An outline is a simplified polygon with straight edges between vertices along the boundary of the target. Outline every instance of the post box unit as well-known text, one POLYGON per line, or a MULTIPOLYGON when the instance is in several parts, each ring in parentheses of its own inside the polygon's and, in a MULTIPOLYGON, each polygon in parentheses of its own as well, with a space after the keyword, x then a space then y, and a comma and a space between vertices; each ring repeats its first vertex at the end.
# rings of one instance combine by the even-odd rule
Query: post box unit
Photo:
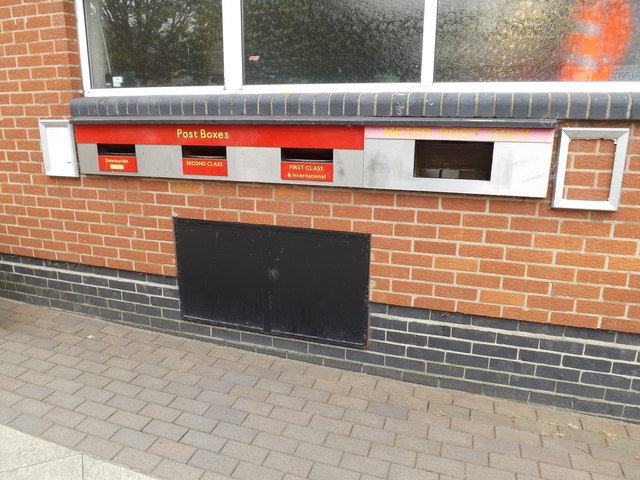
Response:
POLYGON ((294 184, 526 197, 544 197, 548 189, 554 133, 552 129, 401 126, 379 126, 209 125, 81 125, 76 125, 77 148, 81 171, 86 174, 217 180, 282 184, 294 184))

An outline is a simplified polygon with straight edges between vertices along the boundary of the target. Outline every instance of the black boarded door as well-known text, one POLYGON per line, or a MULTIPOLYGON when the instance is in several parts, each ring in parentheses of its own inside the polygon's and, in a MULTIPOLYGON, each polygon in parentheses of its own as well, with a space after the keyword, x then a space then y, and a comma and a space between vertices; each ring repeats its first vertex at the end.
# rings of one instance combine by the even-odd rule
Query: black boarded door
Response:
POLYGON ((227 325, 281 335, 354 346, 364 346, 368 321, 368 297, 370 237, 362 234, 180 219, 175 219, 175 227, 179 288, 183 315, 187 318, 206 323, 227 325))

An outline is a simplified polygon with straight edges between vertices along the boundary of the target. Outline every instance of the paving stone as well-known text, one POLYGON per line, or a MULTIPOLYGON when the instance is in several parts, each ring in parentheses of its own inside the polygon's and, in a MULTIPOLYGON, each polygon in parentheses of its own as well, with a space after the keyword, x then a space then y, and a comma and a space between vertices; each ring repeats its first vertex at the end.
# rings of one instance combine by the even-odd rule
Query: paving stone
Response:
POLYGON ((502 480, 528 480, 540 477, 531 477, 510 472, 502 471, 478 465, 468 464, 466 467, 466 478, 473 479, 502 480))
POLYGON ((308 400, 300 400, 306 402, 303 407, 303 411, 308 413, 336 419, 341 420, 345 415, 346 410, 345 408, 308 400))
POLYGON ((29 414, 37 417, 41 417, 54 408, 52 405, 30 398, 23 398, 23 399, 14 404, 12 408, 23 413, 29 414))
POLYGON ((40 435, 41 438, 48 440, 62 446, 72 449, 76 447, 78 443, 84 439, 87 435, 72 428, 56 424, 54 424, 40 435))
MULTIPOLYGON (((27 370, 16 378, 26 383, 31 383, 37 385, 44 386, 56 378, 50 375, 44 374, 37 371, 27 370)), ((2 373, 6 374, 6 372, 2 372, 2 373)))
POLYGON ((162 459, 156 467, 151 473, 156 476, 167 479, 194 480, 199 480, 203 474, 203 469, 187 465, 168 459, 162 459))
POLYGON ((125 410, 133 413, 137 413, 148 404, 147 403, 138 399, 118 394, 116 394, 107 401, 106 404, 115 408, 125 410))
POLYGON ((127 383, 134 379, 138 375, 130 370, 118 367, 111 366, 107 368, 102 374, 106 377, 112 378, 112 379, 127 383))
POLYGON ((382 416, 395 418, 401 420, 407 420, 407 412, 405 409, 391 406, 383 403, 371 402, 367 408, 368 412, 373 414, 382 416))
POLYGON ((329 399, 331 395, 329 393, 315 390, 314 389, 298 385, 294 387, 293 391, 291 393, 292 396, 314 401, 321 402, 325 402, 329 399))
POLYGON ((114 397, 113 393, 91 386, 84 386, 74 394, 77 396, 98 403, 103 404, 107 402, 114 397))
POLYGON ((242 426, 254 429, 258 431, 264 431, 270 433, 277 434, 281 434, 287 425, 286 422, 253 414, 249 414, 246 419, 242 422, 242 426))
POLYGON ((133 448, 140 450, 146 450, 153 444, 156 439, 155 435, 152 435, 128 428, 124 427, 118 430, 110 439, 111 441, 133 448))
POLYGON ((161 438, 155 441, 147 450, 147 452, 158 456, 158 458, 168 458, 181 463, 186 463, 193 455, 196 452, 197 448, 177 442, 161 438))
POLYGON ((170 423, 165 422, 161 420, 153 419, 143 429, 144 432, 161 437, 177 441, 184 436, 188 429, 184 427, 170 423))
POLYGON ((135 397, 135 398, 144 402, 167 406, 176 398, 176 395, 162 391, 151 389, 143 388, 135 397))
POLYGON ((291 423, 304 426, 308 426, 311 420, 312 416, 310 413, 302 412, 295 410, 291 410, 279 407, 274 407, 269 416, 269 417, 284 422, 291 423))
POLYGON ((250 445, 232 440, 228 440, 220 452, 221 455, 245 461, 259 465, 263 463, 269 453, 269 450, 259 447, 250 445))
POLYGON ((345 470, 337 467, 316 463, 313 466, 308 479, 315 480, 325 480, 329 479, 334 480, 358 480, 360 476, 359 472, 345 470))
POLYGON ((87 454, 99 457, 99 458, 109 460, 113 459, 116 455, 123 447, 118 444, 102 438, 96 437, 92 435, 88 435, 76 445, 75 449, 87 454))
POLYGON ((204 416, 214 419, 228 422, 238 424, 244 422, 248 415, 246 412, 238 411, 234 410, 230 408, 213 405, 204 413, 204 416))
POLYGON ((237 385, 241 385, 250 387, 254 387, 259 379, 255 377, 243 374, 238 372, 228 371, 221 378, 222 381, 233 384, 237 385))
POLYGON ((437 456, 425 454, 418 454, 418 456, 416 464, 417 468, 425 470, 428 472, 437 473, 445 475, 449 475, 455 478, 464 478, 465 466, 464 462, 444 458, 437 456))
POLYGON ((120 426, 98 419, 90 417, 85 419, 74 427, 79 431, 102 438, 108 439, 116 433, 120 428, 120 426))
POLYGON ((278 381, 283 383, 292 385, 295 389, 296 386, 301 386, 309 388, 312 387, 315 382, 315 379, 303 375, 297 374, 284 372, 278 377, 278 381))
POLYGON ((279 435, 275 435, 265 432, 259 432, 255 437, 252 443, 253 445, 279 452, 287 454, 293 454, 299 445, 299 441, 292 439, 283 437, 279 435))
POLYGON ((241 480, 254 480, 258 479, 263 480, 281 480, 283 476, 283 473, 279 471, 245 462, 241 462, 233 472, 232 477, 241 480))
POLYGON ((471 448, 467 448, 454 445, 443 444, 441 453, 443 457, 463 461, 470 464, 485 466, 489 466, 489 460, 488 453, 471 448))
POLYGON ((297 440, 309 442, 319 444, 319 445, 323 444, 327 436, 327 432, 315 430, 304 426, 290 424, 287 425, 282 433, 285 437, 292 438, 297 440))
POLYGON ((293 384, 278 381, 268 378, 260 378, 254 387, 271 392, 278 393, 283 395, 287 395, 293 390, 294 386, 293 384))
POLYGON ((314 429, 341 434, 348 435, 353 430, 354 424, 350 422, 346 421, 337 420, 320 416, 318 415, 314 415, 309 423, 309 427, 314 429))
MULTIPOLYGON (((420 469, 410 468, 395 464, 390 466, 388 480, 438 480, 440 476, 436 473, 428 472, 420 469)), ((471 476, 468 478, 487 478, 493 480, 493 477, 475 477, 471 476)))
POLYGON ((37 436, 52 426, 52 422, 48 420, 33 416, 28 414, 22 413, 8 423, 9 426, 24 433, 37 436))
POLYGON ((85 415, 59 407, 55 407, 42 417, 53 422, 56 424, 65 426, 70 428, 74 427, 87 418, 85 415))
POLYGON ((212 432, 215 427, 218 423, 217 420, 197 415, 187 412, 183 412, 173 423, 192 429, 198 430, 203 432, 208 433, 212 432))
POLYGON ((121 395, 130 397, 134 397, 140 393, 144 388, 126 383, 119 380, 114 380, 104 387, 105 390, 121 395))
POLYGON ((42 386, 33 384, 25 384, 14 390, 15 392, 26 397, 38 400, 43 400, 54 392, 53 390, 47 387, 42 386))
POLYGON ((71 395, 75 394, 82 386, 80 383, 73 381, 61 378, 55 378, 46 385, 46 386, 52 389, 59 394, 61 392, 66 394, 71 395))
POLYGON ((277 452, 271 452, 265 461, 263 466, 287 473, 286 474, 285 479, 293 480, 293 475, 294 475, 302 479, 307 477, 313 465, 312 462, 299 458, 298 457, 277 452))
POLYGON ((116 412, 115 408, 91 401, 87 400, 74 409, 75 412, 80 413, 87 416, 91 416, 100 419, 104 420, 108 418, 116 412))
POLYGON ((552 465, 542 463, 539 465, 540 469, 540 474, 542 478, 550 480, 590 480, 591 476, 588 472, 552 465))
POLYGON ((250 444, 257 434, 258 430, 224 422, 220 422, 215 428, 212 433, 219 436, 245 443, 250 444))
POLYGON ((410 467, 414 467, 416 463, 417 454, 414 452, 400 448, 385 446, 386 445, 373 444, 368 454, 369 457, 386 461, 390 463, 395 463, 410 467))
POLYGON ((497 426, 495 430, 496 439, 510 441, 535 447, 539 447, 541 444, 541 438, 539 433, 534 433, 523 431, 508 427, 497 426))
POLYGON ((385 461, 367 457, 355 455, 350 453, 345 453, 342 458, 340 465, 341 468, 343 468, 369 474, 377 477, 387 479, 389 468, 389 463, 385 461))
MULTIPOLYGON (((576 470, 581 470, 592 473, 598 473, 618 478, 624 475, 622 469, 618 462, 609 462, 598 460, 586 455, 570 454, 571 460, 570 465, 562 465, 565 467, 572 467, 576 470)), ((551 463, 547 461, 546 463, 551 463)))
POLYGON ((180 439, 180 443, 192 446, 201 449, 203 449, 218 453, 229 439, 213 434, 209 434, 194 430, 190 430, 180 439))
POLYGON ((117 424, 118 425, 131 428, 135 430, 140 430, 150 422, 151 418, 147 417, 137 414, 121 410, 118 410, 111 415, 108 419, 109 423, 117 424))
MULTIPOLYGON (((20 412, 17 411, 5 406, 0 405, 0 424, 8 424, 20 415, 20 412)), ((4 391, 1 395, 5 395, 4 391)))
POLYGON ((371 441, 371 442, 389 445, 393 445, 396 437, 396 433, 378 429, 377 429, 360 425, 355 425, 352 430, 350 435, 355 438, 371 441))
POLYGON ((46 397, 44 401, 49 404, 67 409, 73 409, 75 408, 85 401, 84 399, 74 395, 70 395, 66 393, 57 391, 46 397))
MULTIPOLYGON (((193 455, 189 461, 190 465, 201 468, 208 471, 211 471, 225 475, 230 475, 236 468, 238 461, 234 459, 221 455, 205 450, 197 450, 193 455)), ((258 476, 253 478, 262 478, 258 476)))
POLYGON ((538 475, 538 465, 535 461, 494 453, 489 453, 489 466, 497 469, 517 473, 521 473, 531 475, 538 475))
MULTIPOLYGON (((162 379, 170 382, 174 382, 192 386, 197 384, 202 378, 200 376, 191 374, 181 371, 170 370, 162 379)), ((167 362, 162 362, 160 365, 167 366, 167 362)), ((193 363, 189 362, 190 366, 193 363)))
POLYGON ((315 462, 325 463, 323 464, 338 466, 344 453, 339 449, 319 446, 319 445, 301 442, 295 452, 296 456, 315 462))
POLYGON ((238 400, 233 404, 232 409, 238 410, 263 416, 269 416, 269 415, 273 409, 272 405, 262 402, 250 400, 245 398, 238 398, 238 400))
POLYGON ((522 458, 534 460, 535 461, 567 467, 571 467, 570 455, 565 451, 548 448, 537 447, 533 447, 525 445, 521 445, 521 452, 522 458))
POLYGON ((160 420, 171 423, 181 414, 180 410, 151 403, 144 406, 139 412, 140 415, 143 415, 151 418, 160 420))

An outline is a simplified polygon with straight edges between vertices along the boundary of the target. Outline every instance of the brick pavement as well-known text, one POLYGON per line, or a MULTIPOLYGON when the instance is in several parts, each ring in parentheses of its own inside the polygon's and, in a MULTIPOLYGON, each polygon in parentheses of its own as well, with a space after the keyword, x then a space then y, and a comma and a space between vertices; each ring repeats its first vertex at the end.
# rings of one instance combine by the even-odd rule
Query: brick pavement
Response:
POLYGON ((159 478, 190 480, 297 480, 344 480, 548 479, 574 480, 640 479, 640 426, 575 413, 417 385, 323 367, 124 326, 66 312, 0 299, 0 423, 78 452, 159 478))

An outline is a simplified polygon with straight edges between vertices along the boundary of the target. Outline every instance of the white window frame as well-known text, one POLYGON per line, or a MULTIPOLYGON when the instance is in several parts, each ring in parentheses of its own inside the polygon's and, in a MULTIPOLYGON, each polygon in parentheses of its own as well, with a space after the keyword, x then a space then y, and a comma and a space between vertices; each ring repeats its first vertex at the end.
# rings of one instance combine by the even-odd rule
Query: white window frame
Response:
POLYGON ((425 0, 422 63, 420 83, 360 83, 243 85, 242 0, 222 0, 224 73, 224 86, 147 87, 125 88, 92 88, 87 35, 84 11, 84 0, 75 0, 84 95, 88 97, 109 96, 227 94, 273 93, 390 92, 485 92, 489 93, 502 92, 519 93, 589 92, 626 93, 640 91, 640 81, 582 82, 434 82, 437 11, 437 0, 425 0))

